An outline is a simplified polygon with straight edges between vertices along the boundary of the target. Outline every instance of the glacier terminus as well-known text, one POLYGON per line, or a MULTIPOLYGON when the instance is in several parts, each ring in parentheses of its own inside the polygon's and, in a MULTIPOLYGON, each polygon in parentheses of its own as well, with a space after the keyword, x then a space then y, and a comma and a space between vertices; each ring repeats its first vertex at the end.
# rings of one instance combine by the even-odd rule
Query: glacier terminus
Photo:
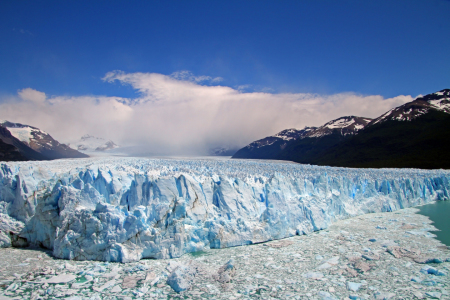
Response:
POLYGON ((91 260, 121 262, 131 262, 146 258, 161 259, 179 257, 183 254, 213 248, 223 248, 264 242, 309 233, 326 228, 335 221, 373 212, 387 212, 440 200, 449 200, 450 170, 390 169, 360 169, 323 167, 283 162, 240 160, 107 158, 72 159, 49 161, 1 162, 0 180, 0 247, 20 247, 32 244, 51 249, 55 257, 74 260, 91 260))

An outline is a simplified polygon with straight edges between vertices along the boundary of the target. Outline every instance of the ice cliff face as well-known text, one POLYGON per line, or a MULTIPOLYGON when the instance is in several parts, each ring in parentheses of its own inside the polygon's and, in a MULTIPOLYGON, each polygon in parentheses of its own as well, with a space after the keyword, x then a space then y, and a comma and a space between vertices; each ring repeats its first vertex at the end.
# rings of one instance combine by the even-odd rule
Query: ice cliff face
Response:
POLYGON ((169 258, 208 248, 222 248, 268 241, 324 229, 336 220, 371 212, 392 211, 433 201, 448 199, 450 172, 441 170, 429 171, 409 169, 351 169, 268 162, 236 160, 155 160, 131 158, 86 159, 32 162, 1 163, 0 175, 0 244, 6 246, 32 243, 52 249, 56 258, 129 262, 145 258, 169 258))

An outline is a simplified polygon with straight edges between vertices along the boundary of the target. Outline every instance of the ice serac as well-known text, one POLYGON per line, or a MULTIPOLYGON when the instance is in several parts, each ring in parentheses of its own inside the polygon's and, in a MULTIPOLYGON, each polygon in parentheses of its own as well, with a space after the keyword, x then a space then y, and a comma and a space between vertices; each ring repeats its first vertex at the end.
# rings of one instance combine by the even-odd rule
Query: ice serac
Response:
POLYGON ((0 164, 0 213, 7 217, 0 219, 0 235, 3 247, 11 245, 12 238, 52 249, 55 256, 64 259, 130 262, 146 258, 170 258, 209 248, 222 248, 268 241, 306 233, 326 228, 334 221, 366 213, 391 211, 448 198, 450 172, 443 170, 430 171, 409 169, 353 169, 322 167, 295 164, 237 160, 170 160, 127 158, 95 158, 75 160, 62 160, 47 162, 18 162, 0 164))

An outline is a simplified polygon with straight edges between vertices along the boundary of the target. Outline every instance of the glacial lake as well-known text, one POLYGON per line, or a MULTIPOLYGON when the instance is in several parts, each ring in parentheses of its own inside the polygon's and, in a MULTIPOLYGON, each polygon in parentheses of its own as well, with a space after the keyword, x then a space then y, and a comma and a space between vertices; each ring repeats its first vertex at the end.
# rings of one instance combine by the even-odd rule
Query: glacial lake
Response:
POLYGON ((436 201, 435 203, 424 205, 417 208, 421 211, 419 213, 423 215, 427 216, 435 223, 433 224, 439 231, 431 232, 436 235, 438 240, 439 240, 446 245, 450 247, 450 201, 436 201))

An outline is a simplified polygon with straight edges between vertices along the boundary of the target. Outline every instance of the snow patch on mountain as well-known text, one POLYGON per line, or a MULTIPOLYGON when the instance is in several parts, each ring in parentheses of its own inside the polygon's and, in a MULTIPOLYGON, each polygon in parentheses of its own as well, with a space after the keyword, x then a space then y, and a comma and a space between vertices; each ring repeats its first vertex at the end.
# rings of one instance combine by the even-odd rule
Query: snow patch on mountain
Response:
POLYGON ((347 127, 355 123, 355 120, 353 119, 347 120, 349 119, 338 119, 338 120, 331 123, 327 123, 325 126, 328 128, 332 129, 336 128, 340 128, 347 127))
POLYGON ((448 98, 449 97, 439 100, 429 100, 428 103, 430 103, 431 106, 439 110, 447 112, 450 112, 450 102, 448 98))
POLYGON ((36 132, 33 129, 28 127, 29 128, 10 128, 9 130, 13 136, 20 140, 21 141, 26 143, 29 144, 31 139, 33 138, 32 132, 36 132))
MULTIPOLYGON (((19 123, 14 123, 6 121, 1 124, 4 126, 9 130, 14 137, 27 144, 28 145, 30 145, 31 141, 38 142, 39 142, 39 138, 43 138, 49 134, 35 127, 33 127, 28 125, 24 125, 19 123)), ((46 144, 48 143, 47 141, 46 144)))

